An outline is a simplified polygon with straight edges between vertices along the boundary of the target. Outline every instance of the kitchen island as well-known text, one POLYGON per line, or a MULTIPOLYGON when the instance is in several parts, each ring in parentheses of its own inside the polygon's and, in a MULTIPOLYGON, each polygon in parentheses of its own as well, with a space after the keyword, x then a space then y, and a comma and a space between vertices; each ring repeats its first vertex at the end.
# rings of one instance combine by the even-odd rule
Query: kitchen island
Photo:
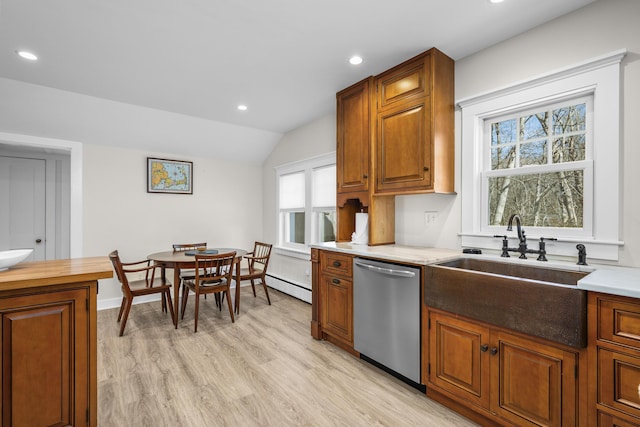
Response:
POLYGON ((0 313, 2 317, 2 387, 0 391, 2 406, 2 425, 54 425, 97 426, 97 329, 96 325, 98 280, 113 277, 113 270, 107 257, 96 257, 21 263, 0 274, 0 313))

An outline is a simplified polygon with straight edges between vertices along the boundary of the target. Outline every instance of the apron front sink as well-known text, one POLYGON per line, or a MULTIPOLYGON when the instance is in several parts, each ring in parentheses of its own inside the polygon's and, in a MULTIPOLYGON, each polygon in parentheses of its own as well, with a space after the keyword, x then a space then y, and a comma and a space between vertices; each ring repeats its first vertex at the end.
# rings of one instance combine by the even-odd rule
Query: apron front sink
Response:
POLYGON ((586 314, 587 310, 587 292, 577 288, 577 281, 589 273, 535 266, 525 266, 518 264, 467 258, 460 258, 451 261, 427 266, 425 275, 424 292, 425 303, 429 306, 492 324, 577 348, 585 348, 587 344, 586 314))

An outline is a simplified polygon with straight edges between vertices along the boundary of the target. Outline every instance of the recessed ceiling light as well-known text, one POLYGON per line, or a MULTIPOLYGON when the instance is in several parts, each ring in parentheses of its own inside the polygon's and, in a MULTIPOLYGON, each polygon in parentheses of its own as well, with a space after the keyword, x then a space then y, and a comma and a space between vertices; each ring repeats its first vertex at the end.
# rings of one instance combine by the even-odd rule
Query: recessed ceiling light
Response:
POLYGON ((238 104, 237 109, 241 111, 245 111, 249 108, 245 105, 239 105, 238 104))
POLYGON ((353 56, 349 59, 349 63, 353 65, 358 65, 362 63, 363 61, 363 59, 359 56, 353 56))
POLYGON ((505 0, 489 0, 490 3, 501 3, 505 0))
POLYGON ((34 61, 38 59, 38 57, 34 54, 33 53, 28 51, 21 50, 15 52, 21 57, 25 59, 34 61))

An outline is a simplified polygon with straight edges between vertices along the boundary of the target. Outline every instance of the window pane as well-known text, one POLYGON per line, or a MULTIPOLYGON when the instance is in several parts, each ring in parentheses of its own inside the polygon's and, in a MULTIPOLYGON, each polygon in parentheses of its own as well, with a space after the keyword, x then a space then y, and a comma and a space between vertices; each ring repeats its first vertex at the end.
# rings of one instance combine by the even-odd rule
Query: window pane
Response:
POLYGON ((513 168, 515 165, 515 145, 509 145, 511 146, 497 147, 492 147, 491 152, 491 168, 492 170, 513 168))
POLYGON ((558 135, 573 132, 584 132, 586 129, 586 103, 578 104, 577 105, 569 106, 553 110, 553 130, 554 134, 558 135))
POLYGON ((329 211, 315 212, 317 227, 317 238, 316 240, 318 243, 335 241, 336 219, 336 214, 335 210, 329 211))
POLYGON ((585 159, 585 134, 577 135, 554 139, 553 146, 553 163, 559 163, 577 161, 585 159))
POLYGON ((516 128, 516 121, 517 120, 513 119, 503 121, 494 123, 491 124, 491 144, 495 145, 515 142, 517 133, 516 128))
POLYGON ((526 140, 536 138, 546 137, 548 135, 547 112, 543 112, 525 116, 520 118, 520 132, 521 140, 526 140))
POLYGON ((283 212, 283 231, 284 235, 283 238, 285 242, 303 244, 305 243, 305 212, 283 212))
POLYGON ((331 206, 335 206, 336 202, 336 165, 314 169, 313 168, 312 177, 312 206, 321 206, 326 207, 331 206))
POLYGON ((279 185, 279 205, 280 209, 304 208, 305 204, 305 178, 304 171, 280 176, 279 185))
POLYGON ((535 141, 521 144, 520 149, 520 166, 531 165, 539 165, 547 163, 547 140, 542 140, 540 141, 535 141))
POLYGON ((582 170, 567 171, 489 178, 489 217, 490 225, 506 225, 510 215, 516 213, 520 215, 525 226, 546 227, 579 228, 583 227, 583 203, 584 179, 582 170))

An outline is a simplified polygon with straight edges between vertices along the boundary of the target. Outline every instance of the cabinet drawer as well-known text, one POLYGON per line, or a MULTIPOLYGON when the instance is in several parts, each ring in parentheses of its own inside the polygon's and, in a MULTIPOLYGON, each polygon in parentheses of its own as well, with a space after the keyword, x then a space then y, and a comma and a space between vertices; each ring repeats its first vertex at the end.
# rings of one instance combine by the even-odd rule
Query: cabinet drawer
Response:
POLYGON ((612 299, 598 298, 598 315, 599 319, 598 326, 598 339, 621 344, 637 348, 640 348, 640 304, 629 301, 623 301, 612 299))
POLYGON ((328 251, 322 251, 320 254, 320 260, 322 271, 325 273, 343 276, 345 277, 352 278, 352 257, 349 255, 328 251))
POLYGON ((598 411, 598 427, 638 427, 640 420, 636 422, 631 422, 617 417, 604 412, 598 411))
POLYGON ((611 351, 603 348, 598 348, 598 402, 608 406, 635 416, 640 417, 640 358, 621 353, 611 351))

